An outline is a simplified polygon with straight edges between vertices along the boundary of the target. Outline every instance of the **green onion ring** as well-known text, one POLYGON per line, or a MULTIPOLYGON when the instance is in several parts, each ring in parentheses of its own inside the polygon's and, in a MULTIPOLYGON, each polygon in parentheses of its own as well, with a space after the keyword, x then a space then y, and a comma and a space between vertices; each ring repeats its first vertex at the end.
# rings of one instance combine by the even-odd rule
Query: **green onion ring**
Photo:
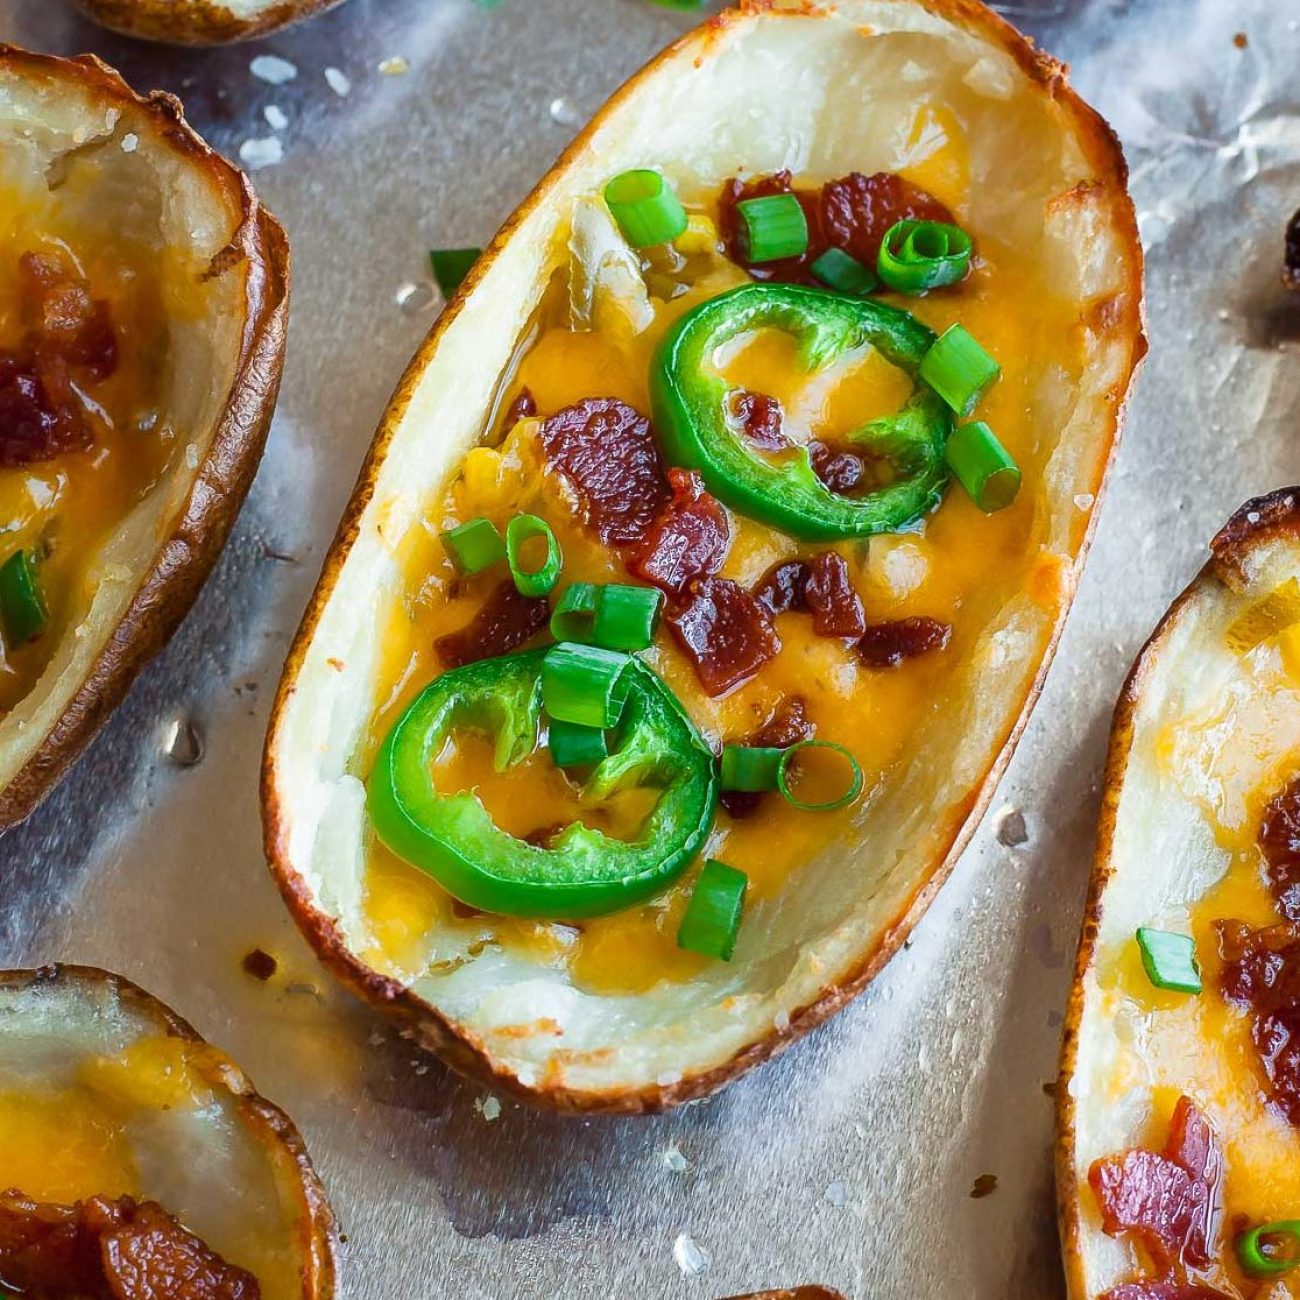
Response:
POLYGON ((855 801, 861 794, 865 785, 862 769, 856 757, 845 747, 834 742, 812 739, 796 743, 783 751, 777 769, 777 788, 786 801, 799 810, 813 812, 824 812, 835 811, 855 801), (844 793, 832 799, 820 802, 806 802, 799 799, 791 788, 789 780, 789 765, 797 754, 811 748, 827 749, 840 755, 848 762, 852 775, 851 783, 844 793))
POLYGON ((524 596, 539 597, 547 595, 554 587, 559 577, 563 563, 563 554, 552 530, 545 520, 533 515, 521 514, 511 519, 506 528, 506 555, 517 590, 524 596), (546 557, 540 568, 530 571, 523 567, 521 556, 523 546, 534 537, 543 537, 546 542, 546 557))

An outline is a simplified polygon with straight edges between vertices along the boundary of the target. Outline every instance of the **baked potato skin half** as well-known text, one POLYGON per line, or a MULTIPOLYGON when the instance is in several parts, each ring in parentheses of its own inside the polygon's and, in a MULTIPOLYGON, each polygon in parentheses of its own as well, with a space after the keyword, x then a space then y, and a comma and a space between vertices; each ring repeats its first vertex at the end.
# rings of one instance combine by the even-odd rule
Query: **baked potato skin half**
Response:
MULTIPOLYGON (((158 179, 188 177, 187 201, 202 205, 205 217, 223 222, 229 236, 211 259, 203 279, 238 277, 238 329, 231 355, 213 358, 230 375, 212 429, 184 430, 207 443, 195 464, 175 464, 155 490, 181 497, 162 509, 155 543, 136 557, 138 572, 134 594, 111 628, 93 627, 90 636, 103 642, 73 692, 54 683, 67 697, 41 739, 16 762, 10 755, 17 741, 0 722, 0 830, 21 821, 46 797, 99 729, 143 666, 164 646, 188 610, 219 555, 256 473, 278 395, 286 338, 290 260, 287 239, 279 223, 260 204, 246 176, 213 151, 186 123, 180 101, 162 92, 137 96, 116 72, 91 55, 66 60, 0 44, 0 85, 29 98, 39 119, 42 103, 72 105, 115 123, 111 143, 127 131, 137 136, 136 152, 155 160, 158 179)), ((31 695, 51 689, 43 678, 31 695)))
POLYGON ((302 1138, 291 1119, 280 1108, 259 1095, 246 1075, 225 1055, 211 1048, 193 1028, 169 1007, 122 976, 92 967, 57 964, 39 968, 0 971, 0 1039, 6 1027, 6 1015, 25 994, 67 1000, 64 1027, 74 1025, 77 1005, 93 1007, 96 1015, 119 1016, 162 1036, 204 1049, 194 1066, 217 1095, 227 1097, 238 1122, 277 1172, 277 1186, 289 1192, 295 1220, 295 1250, 300 1262, 302 1300, 332 1300, 336 1293, 337 1263, 337 1224, 302 1138))
MULTIPOLYGON (((1097 842, 1069 1002, 1065 1016, 1058 1081, 1055 1090, 1057 1137, 1055 1156, 1058 1219, 1069 1300, 1089 1300, 1120 1278, 1096 1288, 1090 1286, 1087 1259, 1103 1241, 1112 1246, 1096 1223, 1085 1224, 1080 1201, 1088 1170, 1079 1168, 1079 1101, 1073 1086, 1081 1067, 1081 1037, 1088 1001, 1088 980, 1097 964, 1108 887, 1115 881, 1118 869, 1117 825, 1146 691, 1158 692, 1157 674, 1163 671, 1163 659, 1181 624, 1196 618, 1198 605, 1211 599, 1237 601, 1242 610, 1249 604, 1252 561, 1273 547, 1287 547, 1300 569, 1300 486, 1278 490, 1245 503, 1212 539, 1210 558, 1185 590, 1176 598, 1139 653, 1119 695, 1113 718, 1105 771, 1097 842)), ((1115 1151, 1140 1143, 1138 1134, 1116 1141, 1115 1151)), ((1159 898, 1159 881, 1152 881, 1148 887, 1159 898)))
POLYGON ((404 1031, 460 1073, 521 1101, 566 1113, 655 1113, 707 1096, 761 1062, 774 1057, 856 998, 899 949, 945 880, 972 835, 1009 761, 1043 683, 1091 537, 1096 513, 1080 515, 1070 563, 1056 574, 1049 600, 1056 613, 1044 653, 1012 725, 1002 732, 978 779, 936 817, 933 863, 848 968, 791 1007, 776 1024, 710 1067, 635 1086, 572 1086, 559 1069, 527 1082, 496 1058, 483 1038, 400 982, 371 968, 350 949, 337 918, 325 912, 295 859, 293 811, 282 751, 302 673, 349 556, 362 533, 380 475, 396 436, 419 399, 424 373, 514 235, 562 192, 566 172, 581 165, 608 124, 656 77, 709 71, 708 62, 751 23, 854 22, 862 34, 874 35, 874 21, 904 13, 952 25, 1013 60, 1036 95, 1051 106, 1083 155, 1091 179, 1056 201, 1094 203, 1121 250, 1118 288, 1107 296, 1091 326, 1116 343, 1111 380, 1100 395, 1103 429, 1085 474, 1099 496, 1104 485, 1133 379, 1147 348, 1143 330, 1141 251, 1120 143, 1103 119, 1068 87, 1064 65, 1037 51, 1015 28, 976 0, 924 0, 918 3, 781 4, 778 0, 744 0, 671 45, 613 96, 497 234, 410 363, 379 426, 292 647, 273 709, 262 771, 264 838, 268 864, 291 913, 324 964, 355 993, 403 1025, 404 1031))
POLYGON ((232 43, 261 37, 335 7, 341 0, 161 0, 72 0, 89 18, 107 28, 129 36, 165 43, 200 46, 232 43))

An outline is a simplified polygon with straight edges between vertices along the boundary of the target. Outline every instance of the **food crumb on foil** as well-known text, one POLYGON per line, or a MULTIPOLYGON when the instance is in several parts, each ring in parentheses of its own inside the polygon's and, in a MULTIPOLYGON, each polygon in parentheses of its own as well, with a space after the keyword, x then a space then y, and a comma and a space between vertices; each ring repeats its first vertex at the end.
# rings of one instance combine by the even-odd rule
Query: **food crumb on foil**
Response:
POLYGON ((997 1176, 991 1173, 984 1173, 975 1178, 970 1194, 971 1199, 981 1199, 990 1195, 996 1190, 998 1183, 997 1176))
POLYGON ((398 76, 403 75, 409 71, 409 61, 401 55, 384 58, 377 66, 380 73, 386 76, 398 76))
POLYGON ((1300 210, 1297 210, 1288 224, 1285 237, 1283 271, 1283 282, 1289 289, 1300 290, 1300 210))

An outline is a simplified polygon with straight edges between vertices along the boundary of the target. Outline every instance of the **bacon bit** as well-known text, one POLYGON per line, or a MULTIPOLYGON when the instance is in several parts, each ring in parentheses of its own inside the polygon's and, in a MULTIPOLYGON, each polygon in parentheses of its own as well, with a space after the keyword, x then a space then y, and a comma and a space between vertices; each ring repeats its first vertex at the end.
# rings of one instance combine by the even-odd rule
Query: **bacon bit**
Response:
POLYGON ((1269 1105, 1292 1124, 1300 1127, 1300 925, 1291 923, 1255 930, 1240 922, 1218 922, 1219 948, 1224 963, 1220 978, 1225 998, 1252 1012, 1251 1035, 1270 1086, 1269 1105))
POLYGON ((792 444, 783 432, 784 413, 780 401, 767 395, 744 390, 736 390, 730 397, 730 412, 748 438, 759 450, 778 451, 788 450, 792 444))
POLYGON ((804 611, 809 608, 805 598, 805 584, 808 573, 808 564, 798 560, 780 561, 770 567, 752 590, 753 597, 772 617, 791 611, 804 611))
POLYGON ((717 500, 705 491, 699 476, 695 472, 673 468, 668 475, 673 496, 647 533, 640 549, 627 560, 629 571, 646 581, 658 586, 675 599, 681 599, 693 583, 716 573, 725 559, 730 539, 730 528, 726 512, 717 500))
POLYGON ((1198 1285, 1164 1282, 1141 1282, 1123 1284, 1104 1293, 1099 1300, 1233 1300, 1226 1293, 1198 1285))
POLYGON ((253 978, 263 982, 270 980, 276 973, 278 969, 278 962, 272 955, 260 948, 254 948, 244 955, 241 964, 243 971, 253 978))
MULTIPOLYGON (((815 733, 815 726, 807 717, 805 703, 801 697, 793 696, 781 700, 774 711, 760 727, 737 743, 749 746, 787 748, 801 741, 812 738, 815 733)), ((741 818, 751 815, 762 804, 763 792, 725 791, 719 795, 719 802, 732 817, 741 818)))
POLYGON ((820 636, 836 638, 861 638, 868 630, 863 604, 852 585, 847 564, 841 555, 834 551, 826 551, 814 556, 809 563, 803 593, 807 606, 812 611, 814 632, 820 636))
POLYGON ((1258 836, 1258 840, 1268 865, 1267 874, 1275 896, 1283 913, 1289 920, 1300 922, 1300 776, 1296 776, 1269 804, 1265 810, 1258 836))
POLYGON ((1190 1099, 1184 1095, 1175 1108, 1164 1153, 1138 1148, 1093 1162, 1088 1178, 1100 1205, 1104 1232, 1113 1237, 1127 1232, 1135 1234, 1149 1250, 1163 1272, 1175 1263, 1201 1268, 1209 1265, 1211 1247, 1217 1234, 1224 1164, 1216 1138, 1207 1120, 1190 1099))
POLYGON ((779 652, 781 644, 767 612, 745 589, 730 579, 707 577, 699 585, 686 603, 669 611, 668 622, 683 650, 692 661, 706 693, 712 697, 720 696, 754 675, 779 652))
POLYGON ((926 191, 893 173, 879 172, 869 176, 856 172, 824 185, 821 197, 821 223, 827 244, 844 250, 868 267, 875 268, 883 237, 894 224, 904 219, 953 223, 953 215, 944 205, 926 191))
POLYGON ((882 172, 869 176, 855 173, 826 183, 820 191, 794 188, 788 169, 746 182, 733 178, 724 185, 719 200, 719 228, 729 255, 756 279, 793 283, 818 284, 807 268, 828 247, 840 247, 866 265, 874 269, 882 237, 899 219, 954 221, 951 212, 933 196, 895 174, 882 172), (782 193, 795 193, 804 209, 809 229, 809 247, 802 256, 754 266, 746 265, 736 242, 736 204, 746 199, 782 193))
POLYGON ((505 654, 521 646, 549 623, 550 603, 545 597, 535 598, 520 594, 511 580, 505 579, 495 587, 469 624, 455 632, 437 638, 434 643, 437 652, 448 668, 457 668, 480 660, 505 654))
POLYGON ((668 499, 669 492, 649 421, 628 405, 614 398, 590 398, 557 412, 543 422, 539 435, 547 459, 577 490, 587 521, 606 545, 628 545, 640 542, 668 499))
POLYGON ((1292 217, 1287 227, 1284 247, 1283 282, 1287 288, 1300 291, 1300 209, 1292 217))
POLYGON ((503 431, 510 431, 520 420, 536 416, 538 409, 536 401, 532 393, 527 387, 523 387, 507 409, 502 425, 503 431))
POLYGON ((867 473, 865 460, 855 452, 835 448, 818 440, 813 440, 808 443, 811 466, 815 475, 831 491, 844 496, 851 493, 863 483, 867 473))
POLYGON ((124 1297, 165 1297, 169 1300, 260 1300, 260 1286, 252 1274, 229 1264, 154 1202, 137 1203, 127 1196, 115 1201, 96 1197, 70 1206, 38 1203, 13 1190, 0 1195, 0 1277, 6 1287, 47 1300, 120 1300, 124 1297))
POLYGON ((922 616, 884 622, 870 626, 857 645, 859 654, 866 667, 881 669, 897 667, 908 659, 931 652, 945 649, 951 636, 952 625, 922 616))

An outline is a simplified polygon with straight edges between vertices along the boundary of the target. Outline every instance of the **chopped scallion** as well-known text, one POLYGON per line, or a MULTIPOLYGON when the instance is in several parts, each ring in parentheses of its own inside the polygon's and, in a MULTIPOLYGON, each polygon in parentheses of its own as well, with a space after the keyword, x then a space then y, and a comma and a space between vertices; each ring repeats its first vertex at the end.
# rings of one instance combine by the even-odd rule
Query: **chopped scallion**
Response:
POLYGON ((541 679, 543 706, 551 718, 595 728, 607 729, 615 726, 621 714, 626 697, 621 678, 630 659, 627 655, 593 646, 565 643, 552 647, 543 660, 541 679))
POLYGON ((597 588, 596 606, 592 638, 594 644, 609 649, 630 652, 644 650, 652 644, 663 606, 663 593, 656 588, 623 584, 608 584, 597 588))
POLYGON ((600 588, 595 584, 580 582, 569 585, 561 595, 552 614, 550 625, 551 633, 558 642, 590 643, 593 638, 593 631, 600 588))
POLYGON ((784 193, 743 200, 736 204, 737 234, 743 259, 753 265, 801 255, 807 250, 809 239, 807 220, 802 205, 794 194, 784 193))
POLYGON ((729 791, 758 792, 778 789, 779 769, 784 752, 782 748, 728 744, 724 746, 720 763, 720 777, 722 789, 729 791))
POLYGON ((833 742, 817 740, 804 740, 782 751, 777 770, 777 789, 792 806, 803 811, 820 812, 837 810, 856 800, 861 794, 864 787, 864 776, 858 760, 847 748, 833 742), (847 765, 849 778, 842 792, 822 801, 810 801, 799 798, 791 784, 791 765, 802 755, 808 755, 816 751, 823 751, 843 759, 847 765))
POLYGON ((744 873, 722 862, 710 859, 706 861, 700 873, 678 930, 677 943, 680 948, 723 960, 731 960, 742 915, 748 879, 744 873))
POLYGON ((916 295, 960 281, 968 273, 972 252, 972 242, 969 235, 959 227, 943 222, 903 220, 891 227, 881 242, 877 263, 880 279, 889 287, 903 294, 916 295))
POLYGON ((1264 1224, 1243 1234, 1236 1242, 1236 1252, 1243 1269, 1253 1276, 1276 1276, 1300 1266, 1300 1221, 1283 1220, 1264 1224))
POLYGON ((676 239, 687 227, 687 215, 673 188, 659 172, 649 169, 637 169, 621 173, 607 183, 604 193, 605 201, 628 244, 637 249, 652 247, 676 239))
POLYGON ((444 298, 450 300, 482 253, 482 248, 459 248, 457 249, 436 249, 431 251, 430 257, 434 278, 444 298))
POLYGON ((517 590, 524 596, 539 597, 546 595, 552 590, 559 577, 563 563, 563 556, 558 542, 546 521, 534 515, 522 514, 511 519, 507 526, 505 542, 506 555, 517 590), (523 549, 528 542, 539 538, 545 541, 545 554, 540 565, 531 569, 524 566, 523 549))
POLYGON ((0 614, 5 640, 11 648, 17 648, 36 638, 48 624, 49 614, 32 555, 26 551, 17 551, 0 566, 0 614))
POLYGON ((948 439, 945 450, 947 463, 962 486, 981 510, 991 513, 1010 505, 1016 496, 1021 485, 1021 471, 987 423, 976 421, 957 428, 948 439))
POLYGON ((867 267, 840 248, 830 247, 812 262, 809 269, 813 276, 831 289, 852 296, 866 296, 879 285, 878 277, 867 267))
POLYGON ((468 575, 476 574, 494 565, 506 557, 506 547, 495 524, 485 517, 478 517, 441 534, 441 538, 454 564, 461 573, 468 575))
POLYGON ((1201 994, 1203 986, 1193 937, 1144 927, 1137 930, 1136 937, 1145 971, 1152 985, 1159 989, 1194 994, 1201 994))
POLYGON ((595 764, 607 756, 609 752, 606 733, 602 728, 570 723, 553 718, 548 725, 548 747, 555 766, 566 767, 595 764))
POLYGON ((937 339, 921 362, 918 375, 960 416, 966 418, 984 394, 1000 375, 1001 367, 963 326, 955 323, 937 339))

